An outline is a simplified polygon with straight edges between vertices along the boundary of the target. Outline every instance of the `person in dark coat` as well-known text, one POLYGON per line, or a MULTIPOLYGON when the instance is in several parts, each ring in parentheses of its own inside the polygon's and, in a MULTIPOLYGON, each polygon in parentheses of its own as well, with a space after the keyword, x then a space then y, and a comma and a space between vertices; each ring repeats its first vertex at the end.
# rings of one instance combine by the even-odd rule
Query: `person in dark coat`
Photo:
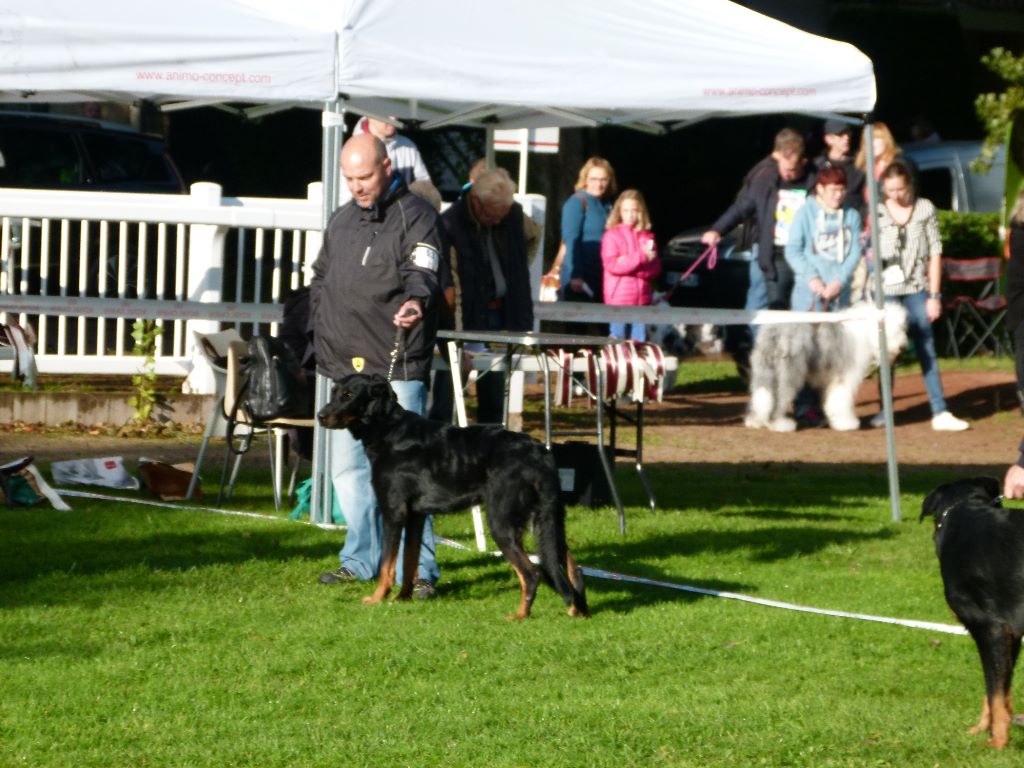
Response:
MULTIPOLYGON (((442 215, 441 219, 450 247, 452 271, 456 279, 456 328, 463 330, 492 331, 528 331, 533 329, 534 322, 523 209, 514 199, 515 186, 505 169, 497 168, 484 171, 475 180, 467 192, 442 215)), ((504 403, 504 374, 496 372, 484 374, 477 381, 478 410, 477 421, 484 423, 502 422, 504 403)))
MULTIPOLYGON (((314 263, 310 297, 311 324, 318 372, 335 381, 351 373, 386 374, 401 406, 421 415, 425 412, 427 382, 435 340, 442 242, 437 212, 422 199, 410 193, 402 177, 393 171, 384 144, 370 133, 352 137, 342 148, 341 167, 353 200, 336 210, 327 225, 320 253, 314 263)), ((328 470, 348 527, 338 569, 321 574, 320 582, 326 584, 376 578, 381 558, 381 519, 371 481, 370 464, 362 445, 348 430, 327 430, 331 458, 328 470)), ((439 577, 431 517, 424 529, 414 597, 429 599, 437 595, 434 585, 439 577)))

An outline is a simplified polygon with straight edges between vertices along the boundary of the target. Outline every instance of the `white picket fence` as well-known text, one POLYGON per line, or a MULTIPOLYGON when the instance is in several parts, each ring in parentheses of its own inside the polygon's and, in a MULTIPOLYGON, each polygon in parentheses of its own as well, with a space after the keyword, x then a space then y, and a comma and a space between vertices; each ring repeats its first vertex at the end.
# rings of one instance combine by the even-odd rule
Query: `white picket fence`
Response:
MULTIPOLYGON (((142 359, 132 354, 132 319, 119 309, 120 299, 144 299, 194 303, 277 304, 287 292, 307 282, 306 274, 319 250, 321 239, 321 184, 310 184, 307 199, 224 198, 217 184, 197 183, 186 196, 0 189, 0 296, 48 297, 54 309, 44 314, 16 313, 17 322, 30 324, 38 335, 37 364, 41 373, 131 373, 137 371, 142 359), (103 317, 83 317, 74 313, 86 301, 105 306, 103 317)), ((191 367, 191 330, 206 332, 220 329, 225 324, 212 319, 176 320, 154 317, 163 329, 156 356, 157 373, 186 375, 191 367)), ((277 331, 275 323, 267 330, 250 324, 250 332, 277 331)))
MULTIPOLYGON (((322 240, 322 185, 310 183, 306 199, 248 198, 223 197, 219 185, 203 182, 192 185, 189 195, 169 195, 0 189, 0 321, 12 318, 37 330, 36 362, 40 373, 129 374, 139 372, 144 359, 133 354, 132 321, 143 311, 163 328, 156 355, 156 372, 190 377, 186 391, 212 392, 212 379, 201 365, 192 373, 199 356, 193 351, 193 331, 208 333, 233 325, 245 336, 262 332, 277 333, 275 306, 291 291, 307 283, 322 240)), ((543 195, 515 195, 527 214, 543 225, 546 209, 543 195)), ((530 265, 534 296, 538 295, 542 259, 538 255, 530 265)), ((11 366, 0 360, 0 371, 11 366)))

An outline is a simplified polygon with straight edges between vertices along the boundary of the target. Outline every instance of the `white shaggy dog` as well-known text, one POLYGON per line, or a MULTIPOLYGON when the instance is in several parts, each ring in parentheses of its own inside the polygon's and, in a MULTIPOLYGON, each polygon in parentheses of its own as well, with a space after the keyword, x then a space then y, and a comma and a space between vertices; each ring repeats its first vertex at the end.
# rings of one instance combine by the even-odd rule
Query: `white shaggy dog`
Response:
POLYGON ((718 354, 722 352, 722 341, 719 337, 718 328, 711 324, 694 325, 677 324, 673 325, 647 325, 647 341, 660 345, 665 353, 680 358, 694 354, 718 354))
MULTIPOLYGON (((795 431, 797 422, 785 415, 798 391, 806 384, 822 394, 822 407, 830 427, 835 430, 856 430, 861 426, 854 410, 854 399, 862 381, 879 361, 878 327, 873 305, 861 303, 838 314, 846 319, 836 323, 799 323, 761 326, 751 356, 750 402, 744 426, 783 432, 795 431)), ((900 303, 886 303, 885 320, 887 349, 891 360, 907 345, 906 311, 900 303)))

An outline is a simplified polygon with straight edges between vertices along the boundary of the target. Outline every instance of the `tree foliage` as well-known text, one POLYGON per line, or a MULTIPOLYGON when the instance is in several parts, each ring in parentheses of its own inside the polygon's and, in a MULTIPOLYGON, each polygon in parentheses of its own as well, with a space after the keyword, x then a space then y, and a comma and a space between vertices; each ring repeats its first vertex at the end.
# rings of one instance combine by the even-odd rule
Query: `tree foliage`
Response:
POLYGON ((981 63, 1004 80, 1007 85, 1002 93, 982 93, 975 99, 975 110, 984 127, 985 133, 981 155, 971 165, 977 171, 985 172, 991 167, 996 151, 1004 143, 1007 131, 1017 111, 1024 109, 1024 53, 1018 56, 1003 48, 997 47, 981 57, 981 63))

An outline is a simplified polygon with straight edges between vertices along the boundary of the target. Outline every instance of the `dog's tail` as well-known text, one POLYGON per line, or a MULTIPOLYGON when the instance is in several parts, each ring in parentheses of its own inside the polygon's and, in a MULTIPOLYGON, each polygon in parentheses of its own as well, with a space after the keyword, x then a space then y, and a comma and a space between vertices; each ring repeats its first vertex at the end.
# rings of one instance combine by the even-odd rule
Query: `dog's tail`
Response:
POLYGON ((585 617, 589 617, 589 610, 586 599, 582 569, 577 565, 568 549, 565 530, 565 509, 556 483, 553 493, 542 493, 535 522, 535 536, 541 560, 540 567, 546 579, 562 597, 566 605, 570 606, 570 615, 585 617))

